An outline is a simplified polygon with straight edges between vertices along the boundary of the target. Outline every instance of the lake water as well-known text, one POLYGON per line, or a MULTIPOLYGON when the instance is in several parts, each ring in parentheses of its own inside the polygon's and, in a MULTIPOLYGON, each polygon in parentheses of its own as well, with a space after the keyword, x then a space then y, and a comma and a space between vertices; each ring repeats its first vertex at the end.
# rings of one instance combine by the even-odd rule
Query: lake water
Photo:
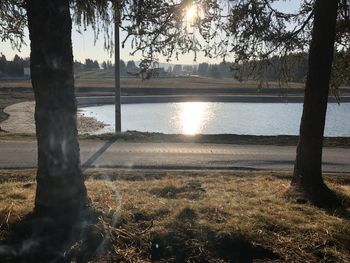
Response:
MULTIPOLYGON (((164 103, 142 104, 126 104, 122 105, 122 131, 132 130, 154 132, 158 132, 170 134, 186 134, 190 135, 199 134, 233 134, 256 135, 297 135, 299 132, 299 128, 302 111, 302 103, 229 103, 207 102, 185 102, 181 103, 164 103)), ((350 103, 343 103, 339 105, 335 103, 329 103, 328 106, 325 135, 330 137, 339 136, 350 136, 350 103)), ((114 105, 105 105, 82 108, 79 111, 86 116, 93 117, 109 125, 97 133, 110 132, 114 132, 114 105)))

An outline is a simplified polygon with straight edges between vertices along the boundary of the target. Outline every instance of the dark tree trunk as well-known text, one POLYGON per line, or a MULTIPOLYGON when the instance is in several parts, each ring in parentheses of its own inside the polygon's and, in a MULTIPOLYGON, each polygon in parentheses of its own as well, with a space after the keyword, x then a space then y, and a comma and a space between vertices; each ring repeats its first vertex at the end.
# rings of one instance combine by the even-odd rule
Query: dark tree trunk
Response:
POLYGON ((322 157, 323 137, 329 90, 331 70, 334 49, 335 29, 337 16, 338 0, 316 0, 314 14, 314 22, 312 34, 312 39, 309 52, 309 70, 305 89, 304 106, 300 129, 300 136, 297 148, 297 153, 294 168, 294 172, 289 195, 302 201, 309 202, 319 206, 325 207, 337 205, 337 200, 335 195, 324 183, 322 177, 322 157))
POLYGON ((27 0, 27 12, 31 51, 31 75, 36 104, 35 110, 36 132, 38 147, 38 158, 37 185, 35 201, 35 213, 40 215, 63 216, 77 215, 81 208, 86 205, 87 196, 80 165, 79 149, 76 120, 77 106, 74 92, 73 63, 71 36, 72 21, 71 20, 68 0, 27 0))

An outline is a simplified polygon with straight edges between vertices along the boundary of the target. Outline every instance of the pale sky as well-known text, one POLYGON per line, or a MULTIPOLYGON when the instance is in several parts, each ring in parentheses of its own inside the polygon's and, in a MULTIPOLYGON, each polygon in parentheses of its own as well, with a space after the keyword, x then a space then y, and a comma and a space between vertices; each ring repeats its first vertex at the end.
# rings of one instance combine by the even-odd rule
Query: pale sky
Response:
MULTIPOLYGON (((74 59, 83 62, 88 58, 99 61, 100 63, 105 60, 109 60, 114 61, 114 58, 110 56, 103 46, 103 35, 101 34, 98 40, 94 44, 94 34, 90 27, 89 29, 81 34, 77 32, 77 28, 73 25, 72 35, 73 51, 74 59)), ((28 33, 26 29, 25 38, 27 45, 22 47, 20 52, 12 49, 9 42, 1 42, 0 47, 0 53, 4 54, 8 60, 12 60, 15 54, 17 54, 21 57, 30 57, 30 51, 28 33)), ((174 57, 170 63, 181 64, 195 64, 203 62, 214 63, 220 62, 219 58, 215 60, 204 57, 202 53, 197 55, 197 62, 193 62, 194 56, 191 52, 182 56, 177 61, 174 57)), ((283 11, 292 12, 298 8, 301 0, 281 0, 273 4, 275 7, 283 11)), ((129 44, 124 49, 120 48, 121 59, 126 60, 134 60, 136 61, 140 59, 140 55, 130 56, 131 48, 129 44)), ((125 37, 125 33, 121 32, 120 37, 121 41, 125 37)), ((160 58, 160 62, 165 62, 165 59, 160 58)))

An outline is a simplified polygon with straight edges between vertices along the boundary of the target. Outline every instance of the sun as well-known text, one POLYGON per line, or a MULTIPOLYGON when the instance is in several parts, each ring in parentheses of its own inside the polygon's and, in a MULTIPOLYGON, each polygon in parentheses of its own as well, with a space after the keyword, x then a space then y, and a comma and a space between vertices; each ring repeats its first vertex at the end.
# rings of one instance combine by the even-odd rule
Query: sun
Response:
POLYGON ((197 15, 197 9, 196 5, 191 5, 191 6, 187 8, 185 18, 186 16, 186 20, 191 21, 195 20, 194 19, 197 15))

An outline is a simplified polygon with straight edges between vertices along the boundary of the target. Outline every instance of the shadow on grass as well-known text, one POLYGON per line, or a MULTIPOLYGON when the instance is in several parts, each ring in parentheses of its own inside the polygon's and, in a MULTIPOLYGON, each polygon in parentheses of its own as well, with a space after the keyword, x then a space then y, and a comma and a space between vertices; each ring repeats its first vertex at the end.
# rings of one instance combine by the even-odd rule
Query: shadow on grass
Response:
POLYGON ((219 231, 206 226, 198 224, 198 216, 196 212, 190 208, 184 208, 177 216, 175 220, 171 223, 165 231, 161 233, 153 233, 151 239, 151 257, 152 261, 170 262, 213 262, 218 260, 224 260, 228 262, 252 262, 256 259, 265 260, 270 260, 279 259, 278 255, 267 249, 261 246, 254 245, 246 239, 243 234, 234 232, 219 231))
MULTIPOLYGON (((99 254, 103 254, 108 247, 103 229, 98 223, 98 214, 88 208, 79 219, 73 222, 66 217, 59 218, 41 217, 31 214, 27 215, 19 221, 9 224, 2 224, 1 228, 2 238, 0 242, 0 254, 1 262, 61 262, 87 262, 99 254)), ((0 215, 3 219, 7 215, 0 215)))
POLYGON ((161 188, 154 188, 150 190, 150 193, 158 197, 166 198, 168 199, 172 199, 183 198, 191 200, 199 200, 204 198, 206 192, 199 181, 193 180, 189 181, 186 185, 179 187, 173 185, 169 185, 161 188))
POLYGON ((336 191, 337 198, 339 199, 340 203, 341 206, 338 208, 326 210, 327 213, 331 215, 336 216, 343 219, 348 220, 350 221, 350 213, 349 209, 350 207, 350 196, 349 196, 338 191, 336 191))

